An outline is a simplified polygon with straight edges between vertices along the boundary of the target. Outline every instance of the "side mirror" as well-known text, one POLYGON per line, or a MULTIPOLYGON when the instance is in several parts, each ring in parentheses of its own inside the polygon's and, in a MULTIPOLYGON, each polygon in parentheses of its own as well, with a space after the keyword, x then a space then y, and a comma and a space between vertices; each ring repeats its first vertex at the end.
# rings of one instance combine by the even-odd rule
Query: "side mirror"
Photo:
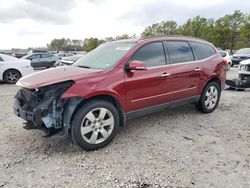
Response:
POLYGON ((127 70, 130 70, 128 71, 133 70, 147 70, 146 64, 144 62, 136 60, 132 60, 134 61, 131 61, 127 67, 127 70))

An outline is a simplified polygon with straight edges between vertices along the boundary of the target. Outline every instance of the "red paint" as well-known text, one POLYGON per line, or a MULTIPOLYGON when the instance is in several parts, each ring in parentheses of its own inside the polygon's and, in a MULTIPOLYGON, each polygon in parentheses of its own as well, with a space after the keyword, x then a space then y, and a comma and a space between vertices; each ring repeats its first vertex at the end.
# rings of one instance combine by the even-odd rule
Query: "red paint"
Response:
POLYGON ((68 80, 74 80, 75 82, 64 94, 61 98, 66 98, 76 96, 80 96, 86 99, 100 95, 109 95, 114 97, 121 105, 124 112, 127 112, 180 99, 193 96, 200 95, 207 82, 213 78, 220 78, 223 87, 225 82, 226 68, 223 59, 218 52, 213 56, 204 60, 177 64, 170 64, 145 70, 134 70, 130 72, 125 71, 125 65, 138 48, 150 42, 159 41, 175 40, 176 41, 190 41, 207 42, 196 39, 181 37, 157 37, 139 40, 130 52, 119 61, 116 66, 109 70, 96 70, 74 67, 75 66, 54 68, 39 72, 23 78, 19 81, 18 85, 29 88, 38 88, 43 86, 68 80), (196 68, 200 68, 200 71, 195 71, 196 68))

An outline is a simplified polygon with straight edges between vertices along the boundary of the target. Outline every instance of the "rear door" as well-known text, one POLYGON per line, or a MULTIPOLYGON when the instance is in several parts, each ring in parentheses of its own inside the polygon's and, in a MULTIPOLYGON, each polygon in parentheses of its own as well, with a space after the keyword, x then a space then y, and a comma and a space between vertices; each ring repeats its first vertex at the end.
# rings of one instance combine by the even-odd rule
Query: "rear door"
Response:
POLYGON ((166 60, 164 47, 162 41, 158 42, 155 42, 147 44, 138 49, 132 57, 129 62, 133 60, 138 60, 144 62, 147 66, 148 70, 140 70, 125 72, 125 82, 127 94, 127 110, 132 111, 153 106, 168 102, 169 101, 168 94, 168 90, 171 84, 171 82, 166 75, 167 75, 168 67, 166 64, 166 60))
POLYGON ((185 41, 166 41, 165 43, 168 54, 170 65, 171 63, 171 75, 172 85, 170 93, 171 93, 171 97, 172 101, 180 100, 183 99, 195 96, 197 95, 197 88, 201 79, 202 71, 202 63, 200 62, 195 61, 194 55, 192 50, 189 44, 185 41))
POLYGON ((41 67, 42 63, 41 62, 41 58, 40 54, 36 54, 32 55, 29 59, 31 60, 31 63, 32 67, 41 67))

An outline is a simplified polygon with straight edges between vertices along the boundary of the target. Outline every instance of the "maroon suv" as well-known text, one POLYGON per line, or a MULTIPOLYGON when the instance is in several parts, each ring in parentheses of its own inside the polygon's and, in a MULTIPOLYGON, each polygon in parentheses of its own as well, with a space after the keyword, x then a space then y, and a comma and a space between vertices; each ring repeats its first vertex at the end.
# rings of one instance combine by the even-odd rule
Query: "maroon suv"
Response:
POLYGON ((225 83, 226 63, 212 44, 200 39, 185 37, 171 36, 167 37, 154 37, 137 40, 124 40, 105 43, 83 57, 71 66, 54 68, 34 73, 19 80, 17 85, 22 87, 15 96, 14 110, 16 115, 26 120, 25 128, 30 129, 34 128, 44 130, 51 139, 65 139, 70 134, 75 142, 81 147, 88 150, 93 150, 106 146, 114 137, 127 120, 143 115, 186 103, 194 103, 200 112, 209 113, 215 110, 219 102, 221 91, 225 83))

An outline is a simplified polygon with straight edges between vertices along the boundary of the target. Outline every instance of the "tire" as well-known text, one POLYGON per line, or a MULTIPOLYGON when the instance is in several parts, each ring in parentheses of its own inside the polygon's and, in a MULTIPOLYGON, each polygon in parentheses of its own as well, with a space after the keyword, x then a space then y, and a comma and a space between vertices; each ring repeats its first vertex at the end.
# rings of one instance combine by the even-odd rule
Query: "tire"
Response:
POLYGON ((116 108, 112 103, 102 100, 92 100, 92 101, 85 103, 84 106, 79 109, 74 116, 72 122, 71 131, 71 135, 74 142, 82 148, 86 150, 96 150, 105 146, 109 144, 113 139, 117 133, 119 129, 119 123, 120 121, 119 114, 116 108))
POLYGON ((7 70, 4 74, 4 81, 8 84, 15 84, 21 77, 21 75, 19 71, 12 69, 14 70, 7 70))
POLYGON ((231 66, 232 67, 235 65, 232 63, 231 66))
POLYGON ((220 87, 219 86, 217 82, 211 81, 213 82, 209 82, 204 89, 200 98, 197 104, 196 105, 197 110, 198 110, 204 113, 210 113, 214 111, 217 107, 220 99, 221 91, 220 87))

